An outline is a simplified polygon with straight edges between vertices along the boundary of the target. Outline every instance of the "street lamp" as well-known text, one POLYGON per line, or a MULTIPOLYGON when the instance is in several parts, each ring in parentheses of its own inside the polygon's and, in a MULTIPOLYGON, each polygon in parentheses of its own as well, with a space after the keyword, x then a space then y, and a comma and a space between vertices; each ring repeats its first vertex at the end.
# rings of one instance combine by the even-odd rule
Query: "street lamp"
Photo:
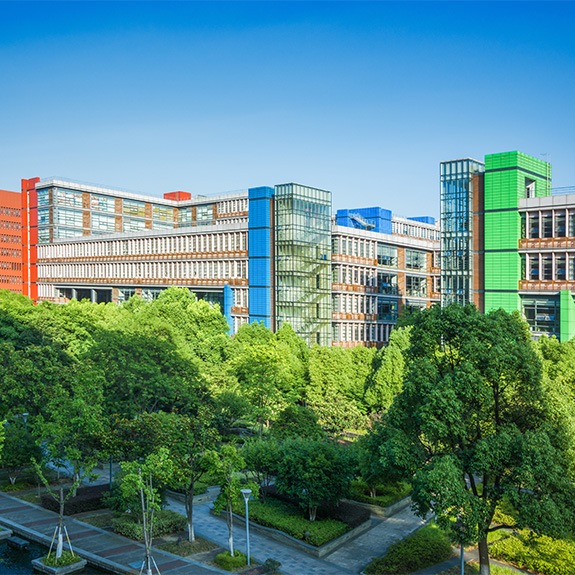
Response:
POLYGON ((248 502, 250 497, 252 493, 251 489, 246 488, 241 490, 245 503, 245 507, 246 529, 247 555, 247 565, 250 566, 250 550, 249 527, 249 509, 248 502))

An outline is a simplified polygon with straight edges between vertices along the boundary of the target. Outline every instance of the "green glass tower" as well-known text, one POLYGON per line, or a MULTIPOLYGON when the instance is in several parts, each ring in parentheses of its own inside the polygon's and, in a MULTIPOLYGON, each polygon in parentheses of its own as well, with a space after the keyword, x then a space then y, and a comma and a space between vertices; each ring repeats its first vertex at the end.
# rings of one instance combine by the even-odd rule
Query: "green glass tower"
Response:
POLYGON ((519 238, 521 238, 521 219, 519 211, 519 203, 521 199, 547 196, 551 195, 551 164, 517 151, 485 155, 484 208, 484 299, 485 311, 501 308, 507 311, 521 310, 521 303, 519 293, 519 282, 522 276, 519 249, 519 238))

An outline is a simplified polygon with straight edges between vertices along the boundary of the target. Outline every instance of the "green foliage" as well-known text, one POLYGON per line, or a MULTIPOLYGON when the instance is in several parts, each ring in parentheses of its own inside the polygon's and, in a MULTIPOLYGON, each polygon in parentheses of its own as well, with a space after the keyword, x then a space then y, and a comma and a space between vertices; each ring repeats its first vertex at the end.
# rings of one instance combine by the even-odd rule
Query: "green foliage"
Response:
POLYGON ((265 500, 267 487, 271 485, 278 470, 279 461, 282 453, 280 443, 272 439, 253 438, 246 441, 240 453, 244 459, 247 472, 260 487, 260 495, 265 500))
POLYGON ((81 557, 71 551, 63 551, 60 558, 56 558, 56 554, 51 553, 40 560, 46 565, 52 567, 64 567, 80 561, 81 561, 81 557))
POLYGON ((379 484, 375 485, 371 488, 366 482, 359 480, 352 482, 350 498, 365 503, 386 507, 395 503, 408 496, 411 492, 411 485, 406 482, 395 482, 379 484), (373 488, 375 495, 371 495, 373 488))
POLYGON ((304 437, 310 439, 320 439, 325 438, 325 433, 319 424, 317 414, 311 409, 307 407, 296 405, 290 405, 281 412, 272 426, 271 431, 274 436, 278 438, 283 439, 290 437, 304 437))
POLYGON ((486 539, 497 504, 504 496, 516 510, 518 526, 528 525, 540 532, 559 534, 575 525, 575 495, 563 442, 556 441, 561 435, 551 429, 559 423, 549 418, 544 387, 542 383, 541 361, 535 352, 526 323, 516 314, 508 314, 501 310, 482 315, 472 306, 434 307, 412 316, 411 343, 407 353, 409 365, 402 392, 397 396, 385 420, 386 431, 380 449, 384 467, 403 471, 406 478, 413 477, 413 499, 419 514, 434 513, 441 526, 450 532, 454 542, 477 542, 487 554, 486 539))
POLYGON ((276 484, 279 492, 287 495, 298 502, 302 508, 308 509, 310 520, 314 520, 318 505, 324 503, 336 503, 349 492, 349 488, 354 469, 348 454, 342 446, 334 442, 323 440, 309 440, 301 438, 287 440, 283 445, 281 459, 278 467, 276 484))
POLYGON ((41 452, 32 435, 21 421, 11 421, 5 428, 0 421, 0 429, 5 435, 4 447, 0 452, 0 465, 8 471, 11 484, 15 484, 17 476, 23 469, 30 467, 31 458, 40 459, 41 452))
MULTIPOLYGON (((160 509, 155 512, 153 523, 153 537, 157 537, 182 531, 186 525, 186 519, 181 515, 173 511, 160 509)), ((138 541, 144 541, 144 536, 143 525, 136 514, 125 513, 112 519, 112 525, 114 532, 138 541)))
MULTIPOLYGON (((329 432, 338 433, 347 429, 361 429, 366 427, 367 419, 363 413, 364 409, 362 398, 366 382, 365 378, 367 372, 364 366, 359 367, 357 359, 367 360, 360 351, 356 351, 334 347, 332 348, 315 346, 311 349, 309 361, 309 372, 310 382, 306 392, 306 401, 318 416, 320 424, 329 432)), ((371 347, 366 354, 368 362, 374 356, 375 352, 371 347)))
POLYGON ((214 557, 214 561, 217 566, 227 571, 235 571, 241 569, 247 565, 247 560, 246 555, 240 552, 236 551, 232 557, 229 551, 225 551, 220 553, 214 557))
POLYGON ((379 413, 387 411, 395 398, 401 391, 406 370, 406 352, 409 346, 411 327, 395 329, 391 332, 388 345, 378 351, 375 358, 373 375, 368 381, 365 391, 364 402, 370 411, 379 413))
POLYGON ((383 557, 373 560, 365 569, 366 575, 399 575, 411 573, 446 560, 453 554, 449 536, 436 525, 432 524, 420 529, 404 540, 394 543, 383 557))
MULTIPOLYGON (((263 526, 279 530, 295 538, 315 546, 320 546, 340 536, 349 531, 350 527, 343 522, 333 519, 318 519, 312 522, 302 516, 301 512, 297 507, 273 498, 267 498, 265 503, 255 500, 251 502, 249 512, 251 521, 263 526)), ((234 505, 234 511, 240 515, 244 515, 243 501, 237 501, 234 505)))
POLYGON ((523 569, 547 575, 564 575, 572 572, 575 564, 575 541, 563 539, 555 539, 545 536, 536 537, 526 531, 495 541, 490 547, 492 556, 502 561, 514 564, 523 569))

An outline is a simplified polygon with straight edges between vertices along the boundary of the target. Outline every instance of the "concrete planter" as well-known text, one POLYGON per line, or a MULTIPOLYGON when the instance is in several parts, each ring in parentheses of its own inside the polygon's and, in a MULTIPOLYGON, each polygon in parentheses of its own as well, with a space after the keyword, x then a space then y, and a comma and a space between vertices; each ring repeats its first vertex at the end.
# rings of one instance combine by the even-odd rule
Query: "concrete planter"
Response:
POLYGON ((42 559, 33 559, 32 563, 34 570, 51 575, 67 575, 67 574, 82 570, 87 565, 87 561, 83 559, 69 565, 61 567, 54 567, 46 565, 42 562, 42 559))
MULTIPOLYGON (((314 546, 293 537, 281 531, 254 523, 250 518, 250 531, 262 534, 283 544, 317 558, 321 558, 339 548, 345 543, 367 531, 371 528, 371 519, 327 543, 319 547, 314 546)), ((245 526, 245 518, 239 515, 233 514, 234 523, 245 526)))
POLYGON ((11 537, 13 533, 11 530, 6 528, 0 527, 0 541, 3 540, 7 539, 11 537))

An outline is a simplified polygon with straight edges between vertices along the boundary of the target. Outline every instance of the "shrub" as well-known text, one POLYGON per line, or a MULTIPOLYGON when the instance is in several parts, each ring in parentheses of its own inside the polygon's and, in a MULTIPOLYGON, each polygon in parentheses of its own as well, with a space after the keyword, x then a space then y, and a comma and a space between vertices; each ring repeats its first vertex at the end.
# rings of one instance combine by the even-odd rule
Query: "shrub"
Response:
POLYGON ((216 565, 225 570, 230 571, 238 570, 247 565, 247 559, 245 555, 239 551, 235 551, 233 557, 231 556, 229 551, 225 551, 215 556, 214 561, 216 565))
MULTIPOLYGON (((77 490, 77 494, 66 502, 64 509, 65 515, 72 515, 83 512, 101 509, 106 506, 105 501, 105 496, 109 491, 108 485, 95 485, 93 486, 82 487, 77 490)), ((59 513, 59 502, 47 493, 41 494, 41 505, 47 509, 59 513)))
POLYGON ((365 569, 366 575, 380 575, 389 574, 398 575, 407 574, 441 562, 452 556, 452 549, 450 541, 446 533, 434 524, 431 524, 422 528, 409 537, 390 546, 389 550, 383 557, 373 560, 365 569))
MULTIPOLYGON (((318 507, 317 516, 321 520, 330 519, 334 519, 347 524, 350 528, 354 528, 362 524, 370 519, 371 515, 370 511, 359 505, 352 502, 340 501, 334 505, 323 504, 318 507)), ((267 495, 272 498, 287 503, 295 508, 297 506, 297 502, 287 495, 278 492, 276 487, 272 485, 265 490, 267 495)), ((294 513, 298 512, 297 508, 294 513)))
MULTIPOLYGON (((345 523, 332 519, 317 520, 312 522, 305 518, 298 507, 285 502, 269 498, 265 504, 256 500, 250 503, 250 520, 260 525, 279 530, 295 538, 316 546, 320 546, 346 533, 350 529, 345 523)), ((242 503, 238 502, 234 509, 235 513, 243 515, 245 510, 242 503)))
MULTIPOLYGON (((160 510, 154 514, 153 534, 154 538, 183 530, 186 525, 186 519, 182 515, 170 510, 160 510)), ((112 526, 115 532, 129 538, 141 541, 143 540, 143 529, 142 524, 138 522, 138 518, 132 514, 124 514, 112 520, 112 526)))
POLYGON ((402 482, 393 482, 377 485, 376 490, 376 496, 372 498, 369 494, 369 488, 365 482, 358 480, 352 483, 351 492, 351 498, 357 501, 383 507, 387 507, 408 496, 411 492, 411 487, 408 483, 402 482))
POLYGON ((61 556, 58 560, 55 553, 51 553, 47 556, 42 558, 42 563, 48 566, 53 567, 62 567, 70 565, 77 562, 81 560, 81 557, 74 553, 70 551, 63 551, 61 556))
POLYGON ((550 575, 564 575, 572 572, 575 561, 575 541, 555 539, 545 536, 535 537, 527 531, 522 531, 521 533, 495 542, 490 547, 491 554, 494 558, 515 564, 521 568, 550 575))

